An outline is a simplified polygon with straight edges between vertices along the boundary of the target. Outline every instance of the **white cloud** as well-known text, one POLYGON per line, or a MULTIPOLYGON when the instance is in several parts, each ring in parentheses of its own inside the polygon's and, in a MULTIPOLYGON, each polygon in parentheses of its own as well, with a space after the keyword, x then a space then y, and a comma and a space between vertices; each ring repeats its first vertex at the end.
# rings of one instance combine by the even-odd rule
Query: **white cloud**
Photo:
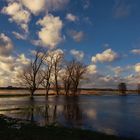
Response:
POLYGON ((97 72, 97 66, 92 64, 92 65, 87 66, 87 73, 90 74, 96 74, 97 72))
POLYGON ((135 54, 140 55, 140 49, 135 49, 131 50, 131 53, 135 54))
POLYGON ((14 66, 13 64, 14 62, 14 58, 11 56, 0 56, 0 65, 1 67, 0 68, 1 72, 9 72, 9 73, 13 70, 14 66))
POLYGON ((18 81, 17 76, 22 69, 29 63, 29 59, 24 56, 26 55, 22 54, 17 56, 12 56, 13 46, 13 44, 10 38, 4 34, 2 32, 0 35, 0 78, 1 76, 0 81, 0 86, 5 86, 18 84, 16 83, 17 79, 18 81))
POLYGON ((135 66, 135 71, 139 73, 140 73, 140 63, 137 63, 135 66))
POLYGON ((79 19, 78 18, 78 17, 70 13, 69 12, 66 16, 66 19, 69 21, 74 22, 79 19))
POLYGON ((25 55, 24 54, 20 54, 20 55, 16 57, 12 56, 0 56, 0 78, 1 76, 0 81, 0 86, 7 86, 11 85, 13 86, 17 86, 18 82, 16 81, 18 81, 18 77, 16 77, 20 74, 23 69, 23 68, 29 64, 29 59, 25 57, 25 55))
POLYGON ((28 23, 30 22, 31 18, 31 13, 35 14, 33 15, 37 15, 41 12, 43 12, 47 13, 51 11, 57 10, 61 10, 62 9, 68 4, 69 0, 6 0, 6 1, 8 4, 8 6, 5 6, 1 11, 2 13, 10 16, 9 20, 10 22, 14 22, 19 26, 27 33, 28 33, 28 23))
POLYGON ((26 59, 26 56, 24 54, 20 54, 16 60, 16 62, 20 63, 21 64, 28 65, 30 61, 27 57, 26 59))
POLYGON ((21 38, 21 40, 25 40, 27 37, 28 36, 24 34, 24 35, 14 31, 12 32, 15 37, 20 40, 21 38))
POLYGON ((74 30, 70 30, 72 31, 69 31, 70 36, 77 42, 83 41, 82 40, 84 37, 84 32, 80 31, 78 32, 74 30))
POLYGON ((22 4, 27 8, 34 14, 36 15, 37 14, 44 10, 46 4, 46 0, 21 0, 22 4))
POLYGON ((63 8, 68 4, 69 0, 46 0, 47 9, 50 11, 55 10, 59 10, 63 8))
POLYGON ((117 59, 118 58, 118 54, 112 50, 110 49, 105 50, 103 53, 99 53, 95 55, 97 56, 93 56, 91 60, 92 60, 92 62, 96 63, 96 62, 100 61, 98 62, 111 62, 117 59))
POLYGON ((41 41, 39 40, 31 40, 31 43, 36 46, 41 46, 41 41))
POLYGON ((69 0, 20 0, 23 5, 34 14, 36 15, 43 11, 45 11, 47 14, 47 12, 59 10, 63 8, 68 4, 69 0))
POLYGON ((41 45, 43 45, 45 47, 53 48, 57 46, 61 41, 62 39, 61 35, 61 31, 63 26, 63 24, 60 18, 58 17, 54 17, 53 15, 49 14, 50 15, 46 15, 43 19, 40 19, 37 23, 37 24, 42 26, 41 30, 38 32, 38 36, 40 40, 41 45))
POLYGON ((7 56, 8 54, 9 56, 12 51, 13 49, 13 44, 10 38, 4 34, 2 32, 0 35, 0 55, 4 56, 2 55, 6 56, 5 55, 7 56))
POLYGON ((111 69, 115 74, 115 75, 119 76, 117 75, 121 75, 121 74, 124 70, 122 67, 118 66, 116 67, 111 68, 111 69))
MULTIPOLYGON (((83 85, 84 87, 97 88, 117 88, 119 83, 122 82, 126 83, 126 84, 129 90, 130 89, 136 89, 137 87, 138 82, 140 78, 140 65, 139 63, 134 66, 130 66, 120 67, 122 66, 114 67, 107 67, 109 68, 107 73, 104 73, 104 71, 98 69, 97 71, 96 64, 94 67, 93 65, 93 70, 90 71, 93 71, 93 74, 87 73, 88 81, 89 82, 85 81, 83 85), (125 72, 126 72, 125 75, 120 73, 125 72), (134 73, 134 68, 136 71, 136 73, 134 73), (94 74, 94 70, 95 68, 95 72, 94 74), (112 73, 113 72, 115 73, 112 73)), ((87 68, 87 72, 89 71, 87 68)))
POLYGON ((78 60, 82 60, 84 57, 84 52, 77 50, 73 49, 69 52, 78 60))
POLYGON ((12 2, 14 3, 9 3, 8 6, 7 6, 2 9, 2 13, 6 14, 10 16, 9 20, 12 22, 13 21, 17 23, 25 32, 28 32, 28 24, 30 20, 30 14, 27 10, 23 9, 22 5, 20 4, 22 3, 16 2, 12 2))
POLYGON ((53 55, 53 58, 54 60, 58 58, 57 57, 60 55, 63 55, 64 54, 63 50, 59 49, 57 49, 55 50, 47 52, 51 55, 53 55))

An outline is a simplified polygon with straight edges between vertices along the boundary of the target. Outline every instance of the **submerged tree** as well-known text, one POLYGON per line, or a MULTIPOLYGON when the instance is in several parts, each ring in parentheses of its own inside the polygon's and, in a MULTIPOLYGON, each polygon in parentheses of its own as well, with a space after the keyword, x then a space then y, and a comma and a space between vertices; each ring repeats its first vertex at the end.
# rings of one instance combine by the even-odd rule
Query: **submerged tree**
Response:
POLYGON ((126 95, 126 93, 127 87, 125 83, 121 83, 118 85, 118 89, 121 94, 122 95, 126 95))
POLYGON ((63 112, 65 121, 71 124, 71 125, 75 125, 74 124, 78 126, 82 126, 83 122, 83 119, 81 109, 79 105, 79 100, 78 96, 74 96, 72 97, 66 96, 64 99, 64 105, 63 112))
POLYGON ((20 75, 21 83, 24 86, 30 91, 31 98, 33 98, 34 93, 38 88, 42 82, 42 80, 45 78, 41 76, 41 68, 43 64, 43 59, 44 61, 45 55, 47 53, 43 52, 43 53, 39 50, 35 51, 34 54, 35 58, 34 59, 30 61, 30 63, 27 68, 23 70, 22 74, 20 75))
POLYGON ((53 66, 52 70, 53 68, 52 72, 54 72, 52 74, 54 78, 54 81, 53 82, 55 90, 57 95, 59 95, 59 74, 62 68, 63 54, 64 53, 60 50, 57 50, 53 52, 49 52, 52 53, 53 57, 53 66))
POLYGON ((70 90, 72 82, 71 76, 72 74, 72 69, 70 65, 68 64, 70 63, 66 63, 63 74, 62 75, 62 79, 61 77, 62 81, 64 90, 66 95, 68 95, 70 92, 70 90))
POLYGON ((84 74, 85 74, 87 69, 85 65, 82 63, 75 60, 72 60, 69 64, 68 69, 71 81, 71 84, 70 88, 71 86, 71 91, 72 91, 74 95, 78 92, 78 87, 80 83, 80 81, 84 78, 84 74))
POLYGON ((47 98, 50 89, 51 83, 51 77, 53 65, 53 54, 47 53, 46 58, 45 56, 44 62, 46 65, 45 64, 45 69, 41 71, 43 72, 41 72, 43 80, 41 84, 45 89, 46 91, 46 96, 47 98))

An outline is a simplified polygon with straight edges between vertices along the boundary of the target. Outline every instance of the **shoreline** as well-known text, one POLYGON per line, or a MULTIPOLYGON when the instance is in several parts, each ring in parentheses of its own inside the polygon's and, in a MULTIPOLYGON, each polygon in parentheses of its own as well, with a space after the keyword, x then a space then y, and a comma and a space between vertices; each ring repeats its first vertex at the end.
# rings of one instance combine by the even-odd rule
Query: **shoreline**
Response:
POLYGON ((17 119, 10 118, 3 115, 0 115, 0 139, 3 140, 30 140, 59 140, 57 139, 64 140, 94 140, 92 139, 99 140, 134 140, 136 139, 120 137, 112 135, 108 135, 103 133, 91 131, 89 130, 85 130, 74 128, 68 128, 61 126, 56 126, 52 125, 44 127, 38 126, 34 123, 32 123, 29 121, 17 119))
MULTIPOLYGON (((138 96, 140 95, 133 93, 135 94, 129 94, 125 96, 121 95, 117 95, 116 93, 116 95, 112 94, 105 94, 101 95, 95 94, 81 94, 77 96, 83 95, 88 96, 118 96, 122 97, 133 96, 138 96)), ((17 98, 26 97, 30 97, 30 95, 24 95, 26 94, 21 95, 21 94, 14 95, 8 94, 6 95, 2 94, 1 96, 0 94, 0 98, 6 98, 10 97, 8 98, 12 97, 10 98, 14 97, 12 98, 16 97, 14 98, 19 97, 17 98)), ((35 95, 33 96, 35 97, 45 97, 45 94, 37 94, 35 95)), ((51 96, 58 96, 55 94, 52 94, 48 95, 48 97, 51 96)), ((65 96, 67 95, 61 94, 59 95, 61 96, 65 96)))
MULTIPOLYGON (((30 97, 30 94, 0 94, 0 98, 13 97, 30 97)), ((78 96, 82 95, 91 96, 122 96, 124 95, 114 94, 97 94, 93 93, 95 94, 79 94, 78 96)), ((35 94, 34 97, 43 97, 41 96, 45 97, 45 94, 35 94)), ((128 94, 125 96, 130 96, 134 95, 139 96, 137 93, 130 93, 132 94, 128 94)), ((57 94, 50 94, 47 96, 54 96, 57 94)), ((67 96, 64 94, 60 94, 60 96, 67 96)), ((69 96, 71 96, 70 94, 69 96)))

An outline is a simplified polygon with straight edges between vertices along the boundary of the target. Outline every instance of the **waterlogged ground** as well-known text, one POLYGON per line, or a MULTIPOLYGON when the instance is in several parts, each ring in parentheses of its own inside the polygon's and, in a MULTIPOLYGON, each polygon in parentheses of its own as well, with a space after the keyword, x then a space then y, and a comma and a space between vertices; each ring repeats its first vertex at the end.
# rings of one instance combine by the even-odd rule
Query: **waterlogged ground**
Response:
POLYGON ((62 126, 79 128, 88 129, 114 135, 135 138, 140 138, 140 96, 136 95, 130 95, 125 97, 119 96, 98 96, 86 95, 82 95, 78 97, 68 97, 62 96, 58 97, 51 95, 53 96, 49 96, 48 100, 46 101, 45 97, 37 97, 32 101, 27 97, 10 97, 0 98, 0 113, 14 118, 19 118, 37 122, 39 125, 44 126, 50 124, 54 124, 62 126))

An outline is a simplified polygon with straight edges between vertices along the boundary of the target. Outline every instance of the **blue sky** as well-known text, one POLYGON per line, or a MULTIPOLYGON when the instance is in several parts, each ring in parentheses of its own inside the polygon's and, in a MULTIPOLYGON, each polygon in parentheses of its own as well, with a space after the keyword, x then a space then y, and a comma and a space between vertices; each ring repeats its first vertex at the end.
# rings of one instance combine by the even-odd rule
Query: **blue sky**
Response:
MULTIPOLYGON (((26 0, 0 0, 0 45, 1 65, 6 66, 1 71, 0 75, 1 77, 7 73, 10 74, 11 69, 7 72, 7 68, 9 68, 8 62, 3 62, 4 59, 11 57, 14 61, 12 66, 15 73, 18 73, 16 68, 22 69, 21 68, 30 55, 30 51, 35 49, 37 47, 44 47, 51 50, 60 49, 65 52, 66 59, 70 59, 74 57, 80 61, 83 61, 88 67, 89 71, 88 75, 90 78, 87 87, 114 87, 121 81, 128 82, 126 83, 136 85, 140 79, 140 10, 139 8, 140 4, 139 0, 75 0, 76 1, 68 0, 33 0, 33 2, 26 0), (12 49, 9 51, 6 47, 9 43, 12 49), (15 63, 19 58, 20 64, 15 63), (8 41, 4 38, 8 37, 8 41), (3 53, 7 51, 7 54, 3 53)), ((12 81, 6 82, 8 78, 0 82, 3 85, 15 84, 12 81)))

